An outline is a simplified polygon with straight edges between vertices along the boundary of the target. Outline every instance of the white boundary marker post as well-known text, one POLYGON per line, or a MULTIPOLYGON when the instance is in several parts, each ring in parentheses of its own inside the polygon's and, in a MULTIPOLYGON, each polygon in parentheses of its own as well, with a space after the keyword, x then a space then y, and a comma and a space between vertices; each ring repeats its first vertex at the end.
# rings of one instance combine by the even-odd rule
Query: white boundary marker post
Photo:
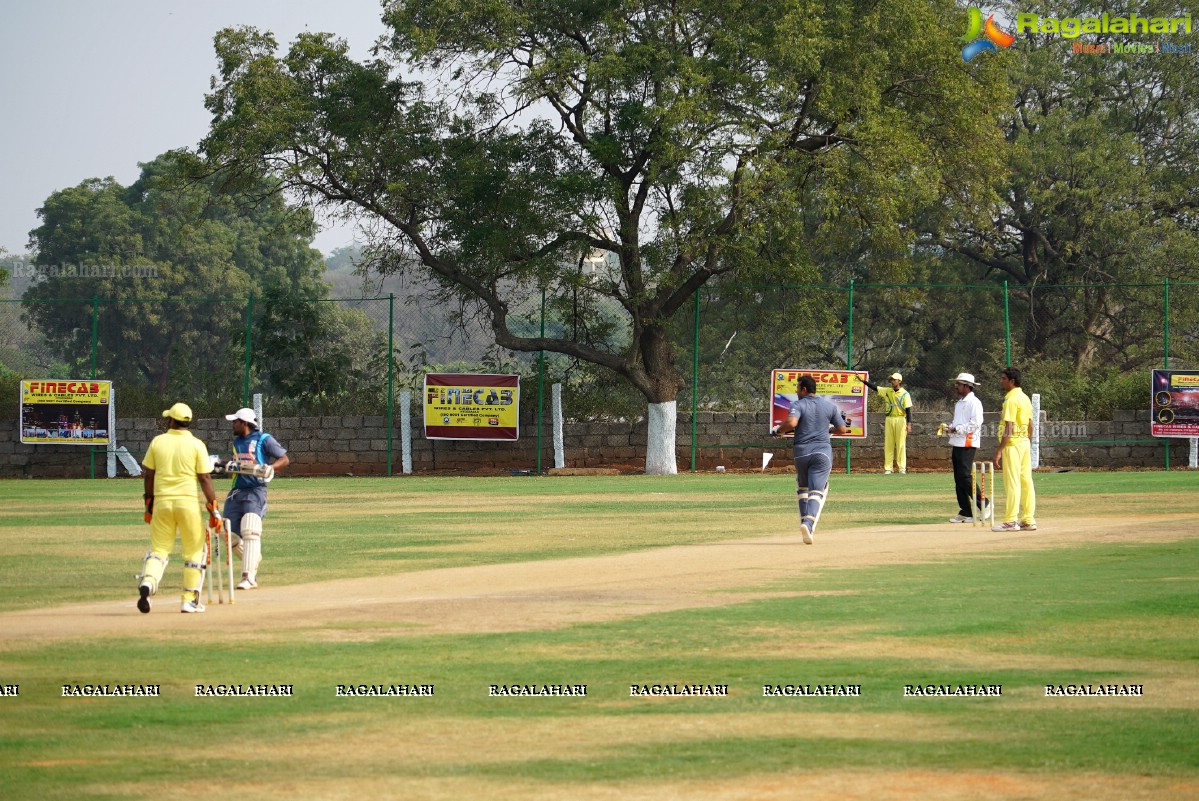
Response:
POLYGON ((1041 416, 1040 393, 1035 393, 1031 396, 1032 412, 1032 425, 1030 455, 1031 467, 1036 470, 1040 465, 1040 420, 1041 416))
POLYGON ((109 420, 108 424, 109 438, 109 444, 107 450, 107 474, 109 478, 117 478, 118 471, 117 462, 119 461, 130 475, 135 477, 142 475, 140 466, 124 446, 118 446, 116 436, 115 387, 110 387, 109 420))
POLYGON ((115 426, 115 404, 116 388, 110 385, 109 405, 108 416, 108 438, 109 440, 106 453, 107 457, 107 474, 108 478, 115 478, 117 475, 117 455, 116 450, 117 446, 115 426))
POLYGON ((552 388, 553 431, 554 459, 555 468, 565 468, 563 433, 562 383, 554 383, 552 388))
POLYGON ((1192 469, 1199 469, 1199 438, 1195 437, 1190 438, 1189 461, 1189 467, 1192 469))
POLYGON ((411 391, 405 390, 400 393, 400 412, 402 468, 402 473, 408 475, 413 472, 412 461, 412 437, 410 417, 411 397, 411 391))

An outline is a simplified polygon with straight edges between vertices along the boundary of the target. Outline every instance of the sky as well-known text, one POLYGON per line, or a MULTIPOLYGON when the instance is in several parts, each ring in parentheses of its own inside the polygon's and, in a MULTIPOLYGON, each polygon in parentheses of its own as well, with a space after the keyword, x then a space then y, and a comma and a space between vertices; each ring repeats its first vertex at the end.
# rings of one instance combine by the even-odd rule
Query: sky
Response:
MULTIPOLYGON (((362 61, 383 31, 380 0, 107 0, 9 0, 0 11, 0 201, 0 247, 15 255, 27 251, 28 233, 40 224, 36 211, 50 194, 92 178, 110 177, 127 186, 140 175, 139 165, 172 148, 195 148, 208 129, 210 118, 203 101, 218 66, 212 44, 215 33, 226 26, 251 25, 273 33, 283 49, 301 32, 333 32, 349 43, 352 57, 362 61)), ((326 254, 353 241, 352 227, 326 226, 313 243, 326 254)))

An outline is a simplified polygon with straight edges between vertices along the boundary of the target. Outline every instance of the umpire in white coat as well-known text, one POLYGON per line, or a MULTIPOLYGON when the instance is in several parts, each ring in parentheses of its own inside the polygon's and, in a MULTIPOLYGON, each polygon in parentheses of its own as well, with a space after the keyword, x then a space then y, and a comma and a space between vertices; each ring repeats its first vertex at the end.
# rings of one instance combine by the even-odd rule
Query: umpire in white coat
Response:
MULTIPOLYGON (((978 385, 972 374, 962 372, 955 379, 955 386, 959 399, 955 405, 953 421, 946 429, 952 449, 952 461, 958 507, 958 514, 950 518, 950 523, 971 523, 973 518, 971 509, 972 467, 979 444, 983 422, 983 406, 973 391, 978 385)), ((980 490, 975 500, 981 510, 984 501, 989 504, 992 499, 982 499, 980 490)))

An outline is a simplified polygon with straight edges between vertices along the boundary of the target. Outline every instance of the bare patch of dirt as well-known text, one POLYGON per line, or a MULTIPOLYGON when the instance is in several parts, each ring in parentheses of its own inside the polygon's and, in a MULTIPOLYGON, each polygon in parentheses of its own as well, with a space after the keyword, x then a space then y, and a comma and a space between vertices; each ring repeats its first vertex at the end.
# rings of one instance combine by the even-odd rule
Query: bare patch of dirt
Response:
POLYGON ((790 533, 712 543, 674 546, 611 555, 439 569, 381 577, 348 579, 259 589, 238 593, 236 605, 211 605, 204 616, 180 616, 174 592, 158 595, 150 615, 137 614, 133 598, 0 614, 0 648, 29 646, 30 642, 92 637, 97 635, 142 637, 188 631, 188 636, 224 638, 235 632, 287 638, 305 630, 353 627, 355 637, 367 637, 372 629, 384 635, 548 630, 581 623, 613 620, 660 612, 709 607, 758 598, 791 596, 796 593, 779 589, 784 580, 817 570, 903 563, 937 562, 966 555, 992 555, 1097 542, 1167 542, 1183 538, 1199 527, 1196 515, 1162 515, 1130 527, 1125 520, 1106 518, 1075 518, 1059 523, 1044 522, 1038 533, 1007 534, 953 524, 889 526, 818 532, 815 546, 803 546, 797 534, 790 533))

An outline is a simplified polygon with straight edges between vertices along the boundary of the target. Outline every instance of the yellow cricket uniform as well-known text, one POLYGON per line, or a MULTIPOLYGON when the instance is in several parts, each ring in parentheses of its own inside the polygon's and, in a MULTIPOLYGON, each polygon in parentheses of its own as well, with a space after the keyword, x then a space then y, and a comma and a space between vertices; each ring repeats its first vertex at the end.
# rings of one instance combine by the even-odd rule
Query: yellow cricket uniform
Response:
POLYGON ((910 393, 904 389, 897 390, 879 385, 876 392, 881 396, 886 404, 884 426, 884 447, 885 459, 884 470, 891 471, 896 464, 899 471, 906 472, 906 456, 907 416, 904 411, 912 407, 910 393))
POLYGON ((178 532, 185 564, 183 576, 184 600, 188 600, 188 591, 200 592, 202 575, 199 567, 204 557, 204 541, 197 476, 212 472, 205 444, 186 429, 172 428, 152 440, 142 464, 154 472, 154 502, 151 526, 151 551, 158 559, 147 559, 146 578, 152 578, 157 589, 178 532))
POLYGON ((1035 493, 1032 478, 1030 439, 1032 416, 1032 403, 1020 387, 1014 387, 1005 395, 1000 425, 1001 439, 1007 423, 1012 423, 1012 434, 1002 452, 1002 466, 1005 495, 1005 522, 1035 523, 1035 493))

